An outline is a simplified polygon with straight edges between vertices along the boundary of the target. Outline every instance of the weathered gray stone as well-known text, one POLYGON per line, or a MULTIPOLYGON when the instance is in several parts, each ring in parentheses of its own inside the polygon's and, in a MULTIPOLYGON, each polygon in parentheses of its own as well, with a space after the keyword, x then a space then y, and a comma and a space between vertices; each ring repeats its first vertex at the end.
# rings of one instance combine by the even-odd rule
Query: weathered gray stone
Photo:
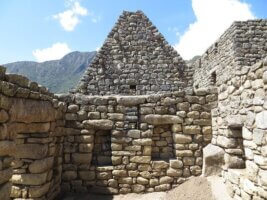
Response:
POLYGON ((82 180, 91 181, 95 179, 95 175, 96 176, 94 171, 80 171, 78 172, 79 176, 82 180))
POLYGON ((13 99, 13 103, 11 107, 9 112, 10 116, 10 121, 13 122, 22 122, 26 123, 41 122, 47 122, 54 121, 55 119, 55 112, 53 108, 51 103, 47 101, 41 101, 26 99, 13 99))
POLYGON ((29 188, 28 194, 30 198, 38 198, 43 196, 48 193, 48 191, 50 187, 50 183, 47 183, 41 186, 35 187, 33 187, 29 188))
POLYGON ((140 131, 141 130, 129 130, 127 133, 128 136, 132 138, 140 138, 140 134, 141 136, 140 131))
POLYGON ((74 163, 81 164, 90 164, 92 159, 92 153, 73 153, 72 155, 72 159, 74 163))
POLYGON ((145 103, 146 98, 141 96, 121 96, 117 98, 117 102, 122 105, 128 106, 132 106, 145 103))
POLYGON ((131 186, 133 192, 137 193, 141 193, 141 192, 145 191, 145 186, 143 185, 137 184, 135 184, 131 186))
POLYGON ((237 143, 236 140, 232 138, 228 138, 223 136, 218 136, 217 139, 217 144, 222 147, 228 148, 232 148, 236 147, 237 143))
POLYGON ((160 177, 159 182, 159 184, 165 184, 172 183, 174 179, 172 177, 166 176, 162 176, 164 177, 160 177))
POLYGON ((109 120, 102 119, 100 120, 87 120, 83 121, 83 123, 84 125, 90 127, 88 128, 92 128, 102 130, 108 130, 112 129, 113 125, 113 121, 109 120))
POLYGON ((174 141, 179 144, 184 144, 192 142, 192 137, 190 135, 176 134, 174 136, 174 141))
POLYGON ((267 129, 267 122, 266 124, 267 118, 267 111, 263 111, 259 113, 256 115, 256 124, 257 128, 266 129, 267 129))
POLYGON ((47 173, 46 171, 46 173, 36 174, 13 174, 12 179, 11 177, 11 181, 13 184, 24 185, 41 185, 45 183, 46 183, 47 173))
POLYGON ((48 151, 48 146, 43 144, 19 144, 15 146, 15 150, 13 156, 14 154, 15 158, 21 158, 38 159, 42 159, 46 157, 47 157, 48 151))
POLYGON ((172 124, 179 124, 183 122, 183 119, 178 116, 168 115, 157 115, 149 114, 151 115, 146 115, 145 118, 145 122, 146 122, 153 125, 172 124))
POLYGON ((2 123, 6 122, 9 118, 8 113, 4 110, 0 110, 0 123, 2 123))
POLYGON ((201 127, 197 125, 191 125, 189 126, 184 126, 183 129, 183 133, 188 134, 200 134, 201 130, 201 127))
POLYGON ((169 163, 165 161, 152 161, 152 168, 155 169, 165 169, 169 167, 169 163))
MULTIPOLYGON (((9 182, 7 183, 6 183, 0 186, 0 199, 3 200, 9 200, 10 198, 11 188, 12 184, 9 182)), ((1 73, 0 76, 1 78, 1 73)))
POLYGON ((54 158, 52 157, 48 157, 50 158, 46 158, 41 160, 36 160, 29 165, 29 171, 32 173, 41 173, 49 170, 52 169, 53 164, 54 162, 54 158))
POLYGON ((204 160, 203 166, 202 173, 204 176, 219 175, 223 169, 224 161, 224 155, 225 153, 223 149, 217 146, 210 144, 203 149, 203 162, 204 160))
MULTIPOLYGON (((13 155, 14 155, 15 149, 16 146, 14 142, 10 141, 0 141, 0 156, 13 155)), ((2 135, 2 132, 1 133, 2 135)))
POLYGON ((0 185, 4 183, 9 181, 9 180, 12 176, 13 172, 12 168, 8 168, 4 170, 1 170, 0 173, 0 185))
POLYGON ((150 163, 151 159, 151 157, 149 156, 132 156, 134 157, 130 157, 130 162, 137 163, 150 163))

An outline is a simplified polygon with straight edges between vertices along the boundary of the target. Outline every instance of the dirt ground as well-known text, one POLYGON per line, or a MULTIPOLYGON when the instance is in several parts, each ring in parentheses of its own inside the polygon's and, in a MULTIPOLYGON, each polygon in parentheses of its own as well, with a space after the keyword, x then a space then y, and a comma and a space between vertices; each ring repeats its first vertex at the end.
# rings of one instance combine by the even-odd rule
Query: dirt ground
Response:
POLYGON ((222 182, 218 177, 209 177, 208 179, 204 177, 194 177, 177 187, 167 192, 158 192, 143 194, 134 194, 134 193, 123 195, 100 195, 90 194, 77 196, 68 196, 62 200, 138 200, 195 200, 231 200, 227 194, 226 190, 224 190, 225 185, 222 182), (219 197, 215 195, 218 191, 216 190, 220 190, 219 197))

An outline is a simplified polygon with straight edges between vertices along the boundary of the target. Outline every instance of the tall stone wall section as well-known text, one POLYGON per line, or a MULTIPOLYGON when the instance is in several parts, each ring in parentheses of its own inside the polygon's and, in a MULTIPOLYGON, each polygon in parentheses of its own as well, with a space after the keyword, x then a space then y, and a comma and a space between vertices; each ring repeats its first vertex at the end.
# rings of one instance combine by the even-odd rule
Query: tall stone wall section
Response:
POLYGON ((0 67, 0 200, 15 199, 53 199, 60 193, 61 175, 62 147, 58 144, 62 139, 55 134, 55 129, 64 125, 62 122, 64 103, 60 103, 44 88, 22 76, 13 74, 5 74, 5 68, 0 67))
POLYGON ((112 94, 131 95, 140 95, 182 90, 189 85, 192 86, 192 73, 178 53, 171 47, 157 29, 141 11, 133 12, 125 12, 119 18, 117 22, 94 59, 88 68, 80 82, 77 91, 80 93, 91 95, 108 95, 112 94))
POLYGON ((88 96, 80 94, 59 97, 60 100, 68 102, 68 108, 65 117, 67 134, 64 140, 64 155, 62 179, 62 190, 76 192, 92 192, 118 194, 163 191, 169 190, 192 176, 200 176, 202 169, 202 148, 211 141, 211 118, 210 109, 216 106, 217 92, 215 88, 197 90, 194 94, 193 91, 154 95, 138 96, 88 96))
POLYGON ((256 63, 251 67, 247 67, 247 73, 241 74, 229 79, 219 86, 218 91, 218 107, 212 110, 212 123, 213 135, 212 144, 216 145, 223 149, 224 153, 224 165, 221 166, 222 170, 222 175, 225 179, 233 198, 239 200, 250 200, 255 199, 260 200, 267 199, 267 60, 256 63))
POLYGON ((267 53, 266 43, 267 39, 267 20, 247 20, 249 21, 238 22, 234 22, 230 28, 226 30, 226 31, 193 65, 195 71, 194 76, 194 87, 204 87, 217 84, 220 85, 227 81, 229 77, 233 77, 239 73, 244 73, 243 66, 251 66, 262 59, 266 57, 267 53))

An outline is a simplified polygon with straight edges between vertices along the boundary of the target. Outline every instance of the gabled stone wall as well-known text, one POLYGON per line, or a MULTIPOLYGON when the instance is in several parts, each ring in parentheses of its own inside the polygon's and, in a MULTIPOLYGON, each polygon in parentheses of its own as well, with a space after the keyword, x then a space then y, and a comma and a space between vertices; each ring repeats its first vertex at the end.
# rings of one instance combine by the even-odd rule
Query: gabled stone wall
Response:
POLYGON ((267 60, 256 63, 247 69, 247 73, 241 74, 224 82, 218 89, 218 107, 212 110, 212 136, 213 134, 212 144, 216 145, 223 149, 224 153, 224 161, 222 175, 226 181, 233 199, 247 200, 258 199, 260 200, 267 199, 267 60))
POLYGON ((138 96, 88 96, 79 94, 59 97, 60 101, 68 101, 68 108, 65 117, 67 134, 64 140, 64 158, 63 162, 62 191, 83 192, 89 191, 103 193, 121 194, 133 192, 137 193, 169 190, 192 176, 197 176, 201 174, 202 166, 202 148, 211 141, 211 120, 210 109, 216 106, 217 92, 215 88, 196 90, 198 91, 177 92, 165 94, 138 96))
POLYGON ((58 143, 63 139, 54 134, 56 127, 65 126, 62 122, 64 103, 60 103, 44 88, 22 76, 13 74, 5 74, 5 68, 0 67, 0 200, 15 199, 53 199, 60 193, 62 149, 58 143))
POLYGON ((77 92, 90 95, 108 95, 112 94, 131 95, 139 95, 159 93, 173 91, 177 91, 192 85, 192 73, 178 53, 166 42, 163 36, 159 33, 157 29, 141 11, 133 12, 128 12, 124 11, 120 17, 99 51, 85 73, 78 86, 77 92))
POLYGON ((226 31, 193 65, 195 71, 194 76, 194 87, 204 87, 212 85, 215 86, 215 85, 219 86, 229 79, 229 77, 239 76, 241 72, 242 73, 248 73, 244 70, 249 68, 241 69, 245 66, 251 66, 262 59, 266 57, 267 53, 266 43, 267 39, 267 20, 250 20, 246 21, 238 21, 233 23, 230 28, 226 30, 226 31), (215 84, 212 76, 215 72, 216 77, 215 84))

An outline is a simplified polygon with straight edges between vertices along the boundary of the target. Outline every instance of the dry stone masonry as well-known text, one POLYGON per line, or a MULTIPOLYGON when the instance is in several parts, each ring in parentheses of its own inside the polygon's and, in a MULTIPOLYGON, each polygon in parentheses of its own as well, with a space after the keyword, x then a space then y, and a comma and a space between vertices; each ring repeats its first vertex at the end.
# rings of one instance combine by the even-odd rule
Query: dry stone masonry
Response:
POLYGON ((123 12, 90 66, 85 73, 75 91, 67 94, 51 94, 43 87, 22 76, 14 74, 5 74, 5 67, 0 67, 0 200, 51 200, 60 198, 60 194, 90 192, 108 194, 119 194, 167 191, 194 176, 218 175, 223 177, 232 197, 237 200, 267 200, 267 42, 267 20, 251 20, 244 22, 235 22, 204 55, 197 59, 193 64, 185 62, 179 55, 166 41, 145 15, 140 11, 135 12, 123 12))
POLYGON ((53 199, 59 194, 60 190, 61 176, 62 148, 59 144, 63 138, 58 137, 55 131, 57 127, 64 126, 63 115, 63 111, 65 107, 65 103, 60 103, 54 98, 53 94, 49 93, 46 88, 42 87, 22 76, 14 74, 5 74, 5 68, 0 67, 0 159, 0 200, 11 199, 53 199))
POLYGON ((133 95, 154 94, 152 93, 163 92, 176 91, 187 86, 187 82, 192 83, 192 72, 186 68, 186 64, 174 49, 164 39, 157 29, 141 11, 133 12, 125 12, 119 18, 113 29, 109 34, 104 44, 98 52, 90 67, 84 75, 78 87, 78 92, 91 95, 107 95, 112 94, 133 95))
MULTIPOLYGON (((202 148, 211 141, 211 120, 210 109, 216 106, 217 91, 215 87, 204 90, 197 90, 193 93, 178 92, 152 95, 128 96, 90 96, 79 94, 68 97, 70 100, 65 118, 69 134, 64 138, 64 156, 62 180, 62 189, 67 191, 82 192, 90 191, 115 194, 119 193, 165 191, 184 181, 192 175, 197 176, 201 174, 202 166, 202 148)), ((66 101, 66 96, 61 96, 59 100, 66 101)))

